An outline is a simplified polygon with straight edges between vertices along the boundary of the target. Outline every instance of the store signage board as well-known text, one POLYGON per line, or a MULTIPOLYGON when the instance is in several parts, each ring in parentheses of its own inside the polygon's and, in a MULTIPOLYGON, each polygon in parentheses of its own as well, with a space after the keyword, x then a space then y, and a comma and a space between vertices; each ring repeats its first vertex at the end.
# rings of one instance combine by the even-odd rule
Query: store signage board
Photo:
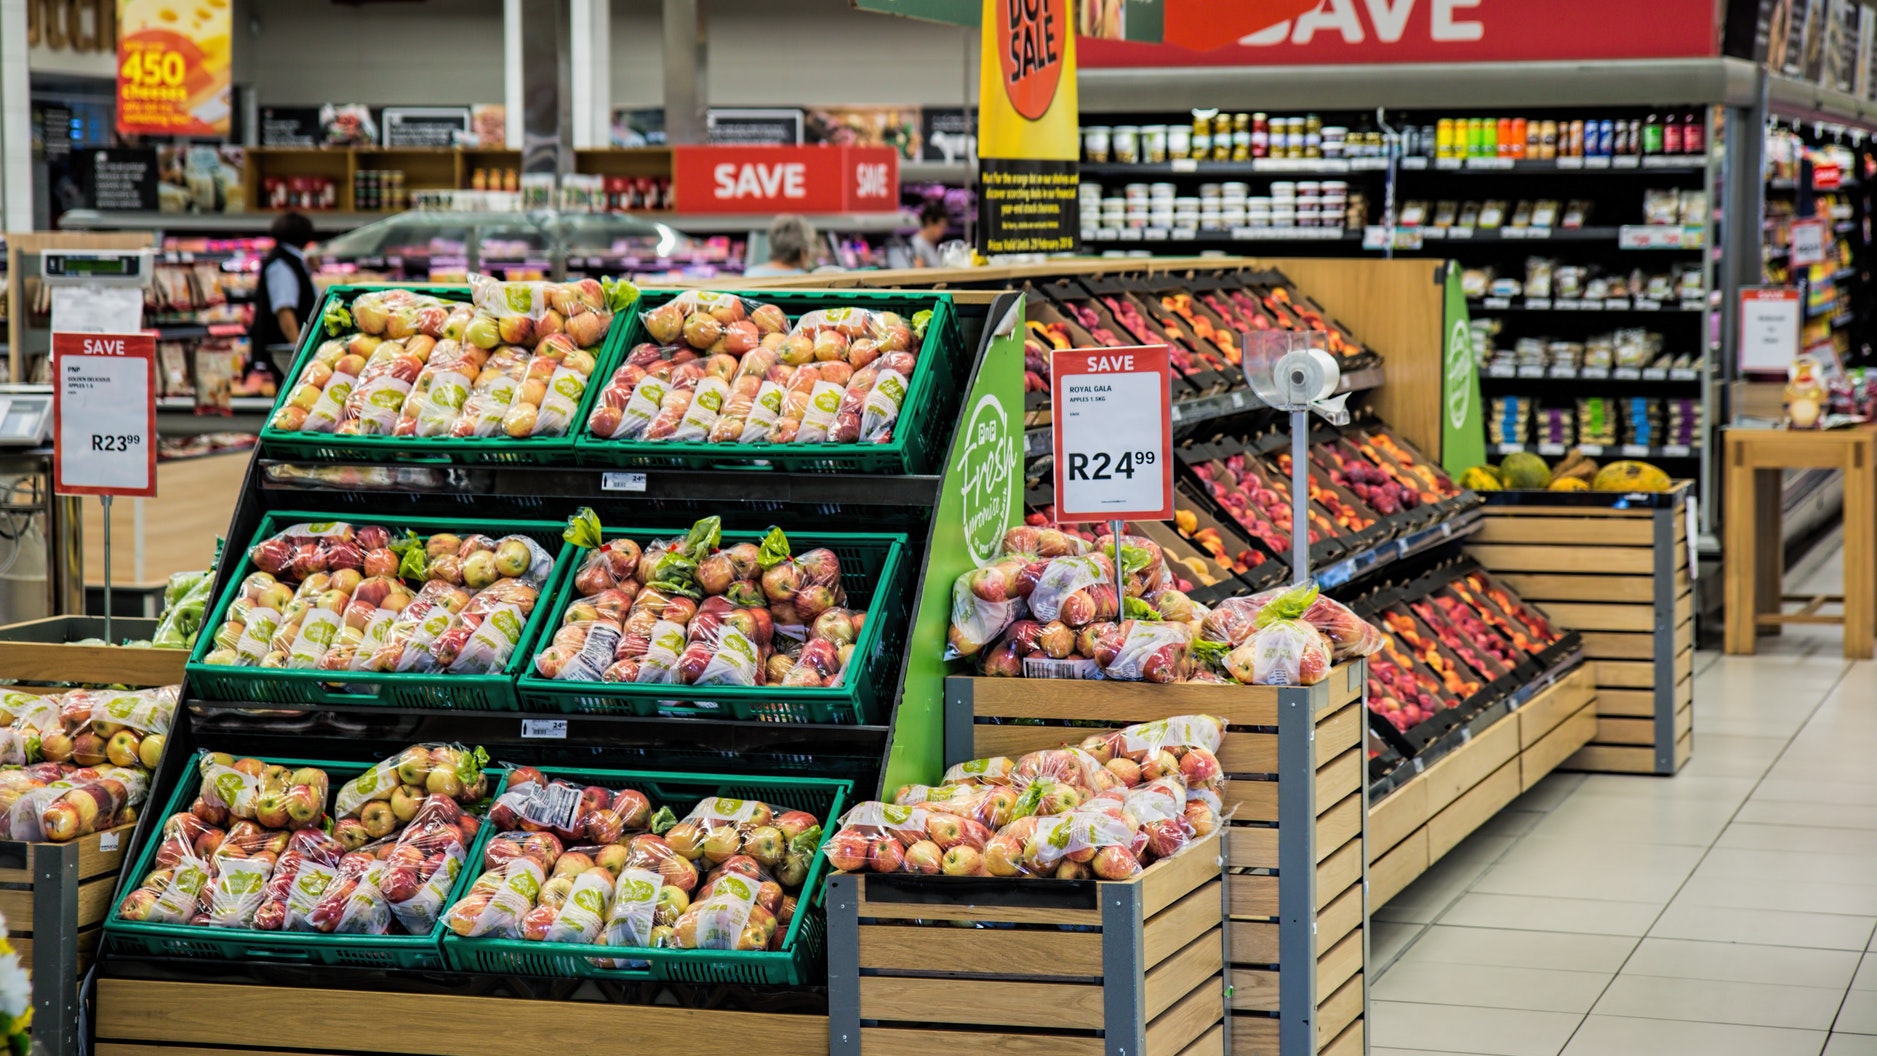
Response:
POLYGON ((738 214, 891 212, 899 210, 899 155, 891 148, 815 146, 680 146, 673 148, 673 188, 678 212, 700 214, 738 214))
MULTIPOLYGON (((1083 44, 1082 65, 1088 68, 1151 67, 1390 64, 1555 61, 1712 57, 1719 54, 1722 8, 1720 0, 1653 0, 1642 18, 1631 0, 1577 0, 1563 9, 1552 0, 1333 0, 1324 3, 1291 5, 1303 10, 1279 14, 1283 20, 1243 29, 1235 44, 1194 48, 1088 39, 1083 44)), ((1182 40, 1177 2, 1167 14, 1167 41, 1182 40)), ((1213 4, 1214 10, 1240 6, 1213 4)))
POLYGON ((979 63, 980 69, 979 167, 977 249, 985 255, 1077 252, 1080 240, 1079 161, 1081 155, 1076 68, 1076 38, 1069 28, 1069 0, 983 0, 979 63))
POLYGON ((1455 475, 1486 461, 1484 411, 1477 362, 1473 349, 1470 315, 1458 268, 1448 266, 1444 296, 1445 341, 1442 389, 1441 440, 1441 464, 1455 475))
POLYGON ((55 332, 52 336, 53 386, 54 491, 58 494, 145 497, 156 496, 155 337, 149 333, 83 333, 55 332))
POLYGON ((1766 373, 1784 375, 1799 353, 1801 321, 1801 298, 1798 289, 1790 287, 1755 287, 1741 290, 1738 367, 1742 373, 1766 373))
MULTIPOLYGON (((1184 10, 1187 22, 1203 25, 1210 21, 1216 33, 1221 7, 1258 9, 1272 6, 1308 10, 1321 0, 1236 0, 1232 5, 1218 5, 1206 0, 1073 0, 1075 32, 1083 36, 1157 44, 1184 10), (1209 21, 1203 13, 1212 13, 1209 21)), ((850 0, 855 9, 969 27, 979 27, 982 11, 979 0, 850 0)))
POLYGON ((1815 191, 1829 191, 1838 189, 1842 186, 1843 170, 1838 164, 1823 161, 1813 163, 1812 186, 1815 191))
POLYGON ((1790 225, 1790 264, 1796 268, 1823 263, 1827 258, 1828 235, 1826 221, 1816 218, 1793 220, 1790 225))
POLYGON ((1057 351, 1051 354, 1055 507, 1058 522, 1170 520, 1174 514, 1171 464, 1170 361, 1166 345, 1057 351))
POLYGON ((713 145, 764 146, 799 146, 803 143, 804 113, 801 109, 748 109, 710 108, 706 114, 707 142, 713 145))
POLYGON ((116 131, 125 135, 224 137, 230 132, 232 4, 177 4, 164 0, 117 0, 116 131))
POLYGON ((156 150, 152 148, 108 148, 81 152, 79 169, 83 172, 83 159, 89 158, 90 201, 93 207, 101 211, 155 211, 159 206, 159 164, 156 150))
POLYGON ((457 146, 471 130, 470 108, 466 106, 454 107, 386 107, 382 112, 379 123, 382 146, 389 148, 449 148, 457 146))

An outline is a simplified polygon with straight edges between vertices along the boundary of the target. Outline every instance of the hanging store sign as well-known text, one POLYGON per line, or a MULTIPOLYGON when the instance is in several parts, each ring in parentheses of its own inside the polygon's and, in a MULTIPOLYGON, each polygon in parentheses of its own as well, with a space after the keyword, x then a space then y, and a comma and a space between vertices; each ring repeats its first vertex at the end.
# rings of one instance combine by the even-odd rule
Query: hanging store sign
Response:
POLYGON ((680 213, 731 214, 890 212, 899 210, 899 156, 889 148, 810 146, 680 146, 673 149, 675 207, 680 213))
POLYGON ((1168 9, 1167 41, 1188 41, 1187 47, 1130 45, 1106 40, 1084 40, 1081 62, 1085 68, 1494 62, 1709 57, 1720 54, 1721 4, 1716 0, 1654 0, 1643 18, 1630 0, 1576 0, 1564 11, 1552 0, 1322 0, 1297 11, 1277 12, 1283 19, 1260 29, 1247 28, 1235 44, 1211 50, 1182 27, 1178 3, 1168 9))
POLYGON ((978 248, 984 255, 1076 252, 1080 234, 1078 189, 1080 146, 1074 34, 1067 0, 984 0, 981 29, 979 154, 980 158, 978 248))
POLYGON ((192 137, 224 137, 230 132, 231 98, 230 90, 232 4, 177 4, 172 0, 118 0, 116 129, 120 134, 192 137))

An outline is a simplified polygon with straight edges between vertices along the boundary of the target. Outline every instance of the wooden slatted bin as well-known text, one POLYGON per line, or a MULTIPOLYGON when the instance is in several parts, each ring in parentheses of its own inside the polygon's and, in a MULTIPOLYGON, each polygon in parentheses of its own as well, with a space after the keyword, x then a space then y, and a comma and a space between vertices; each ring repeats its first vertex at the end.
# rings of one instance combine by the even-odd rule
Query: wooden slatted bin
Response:
POLYGON ((831 1043, 836 1056, 923 1056, 949 1045, 961 1051, 1050 1053, 1065 1056, 1179 1056, 1223 1053, 1223 911, 1221 887, 1222 836, 1216 833, 1122 882, 839 874, 829 880, 831 1043))
POLYGON ((1467 551, 1523 599, 1538 606, 1559 626, 1580 631, 1595 673, 1599 705, 1595 740, 1564 763, 1567 769, 1673 775, 1692 753, 1694 617, 1693 580, 1688 532, 1690 483, 1678 482, 1670 491, 1652 494, 1601 492, 1489 492, 1485 522, 1467 551))
POLYGON ((78 982, 92 964, 135 824, 130 823, 64 843, 0 842, 0 913, 4 913, 9 940, 32 976, 35 1052, 41 1047, 51 1056, 78 1054, 78 982))
POLYGON ((1219 756, 1231 780, 1226 788, 1226 935, 1231 997, 1222 1048, 1237 1056, 1358 1056, 1362 1053, 1367 1004, 1363 833, 1367 813, 1364 752, 1366 663, 1359 661, 1335 667, 1324 682, 1310 687, 1267 687, 967 678, 947 679, 945 753, 948 764, 989 755, 1013 755, 1081 740, 1100 730, 1196 712, 1218 716, 1230 723, 1219 756), (1302 962, 1309 970, 1284 970, 1302 962))

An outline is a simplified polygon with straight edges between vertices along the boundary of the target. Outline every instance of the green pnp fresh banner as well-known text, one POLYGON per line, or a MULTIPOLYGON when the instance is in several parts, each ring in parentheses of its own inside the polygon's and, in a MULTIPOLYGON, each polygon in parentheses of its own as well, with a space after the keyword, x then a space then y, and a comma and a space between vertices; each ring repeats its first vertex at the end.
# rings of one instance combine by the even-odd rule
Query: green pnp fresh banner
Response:
POLYGON ((979 153, 980 161, 978 248, 984 255, 1076 252, 1080 234, 1078 187, 1079 138, 1074 36, 1068 16, 1070 0, 982 0, 979 153))
POLYGON ((1470 317, 1457 266, 1448 264, 1445 288, 1445 329, 1443 393, 1441 424, 1441 464, 1455 477, 1469 467, 1486 462, 1486 452, 1481 391, 1472 341, 1470 317))

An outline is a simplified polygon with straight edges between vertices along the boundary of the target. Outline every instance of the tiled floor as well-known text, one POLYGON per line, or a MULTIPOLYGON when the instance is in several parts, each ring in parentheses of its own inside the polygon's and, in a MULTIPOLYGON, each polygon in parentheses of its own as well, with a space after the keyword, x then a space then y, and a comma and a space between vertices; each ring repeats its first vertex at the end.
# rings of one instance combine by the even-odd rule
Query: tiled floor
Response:
MULTIPOLYGON (((1553 774, 1449 854, 1375 915, 1372 957, 1385 968, 1372 987, 1373 1056, 1877 1056, 1877 775, 1867 746, 1877 741, 1877 663, 1846 663, 1834 629, 1766 640, 1758 657, 1734 658, 1703 652, 1697 661, 1694 759, 1674 778, 1553 774)), ((1835 562, 1817 575, 1834 583, 1835 562)))

